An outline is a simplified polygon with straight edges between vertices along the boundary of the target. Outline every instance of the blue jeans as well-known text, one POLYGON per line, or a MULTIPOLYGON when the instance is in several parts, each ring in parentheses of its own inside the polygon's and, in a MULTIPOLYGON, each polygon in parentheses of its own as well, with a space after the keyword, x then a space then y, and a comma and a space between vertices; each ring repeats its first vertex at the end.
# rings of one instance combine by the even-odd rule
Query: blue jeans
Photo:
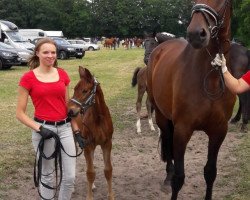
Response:
MULTIPOLYGON (((61 150, 62 158, 62 167, 63 173, 62 180, 59 193, 58 200, 71 200, 71 195, 74 190, 75 179, 76 163, 76 158, 67 156, 64 151, 61 150)), ((75 146, 72 130, 71 124, 70 122, 63 125, 57 126, 44 124, 43 126, 57 133, 64 148, 66 152, 70 155, 76 155, 76 151, 75 146)), ((47 175, 41 177, 42 182, 46 184, 51 186, 55 185, 55 179, 53 174, 54 170, 54 159, 49 160, 43 159, 42 164, 42 174, 47 175)), ((46 156, 50 156, 54 151, 54 145, 55 141, 53 138, 45 141, 44 148, 44 152, 46 156)), ((54 195, 54 191, 46 188, 40 185, 40 190, 41 194, 44 198, 51 199, 54 195)), ((33 146, 36 152, 41 137, 40 134, 35 131, 32 131, 32 140, 33 146)))

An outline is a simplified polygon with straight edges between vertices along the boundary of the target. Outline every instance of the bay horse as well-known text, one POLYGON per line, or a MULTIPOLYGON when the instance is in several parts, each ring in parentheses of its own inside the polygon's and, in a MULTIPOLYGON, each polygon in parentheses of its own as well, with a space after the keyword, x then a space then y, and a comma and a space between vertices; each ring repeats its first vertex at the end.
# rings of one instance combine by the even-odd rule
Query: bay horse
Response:
MULTIPOLYGON (((212 194, 213 186, 217 173, 217 159, 220 147, 223 142, 228 130, 228 121, 232 114, 234 104, 236 99, 236 95, 231 93, 225 86, 223 76, 220 67, 212 66, 211 63, 217 53, 223 53, 229 62, 229 54, 231 30, 230 25, 232 10, 232 4, 231 0, 210 1, 204 0, 194 0, 194 6, 192 9, 191 20, 187 28, 187 40, 183 39, 175 39, 167 41, 157 46, 151 54, 148 64, 147 83, 147 89, 149 97, 154 106, 155 110, 156 122, 161 131, 160 141, 161 147, 161 157, 163 161, 167 162, 166 169, 167 174, 164 184, 166 187, 171 185, 172 191, 171 200, 176 200, 179 192, 183 186, 185 177, 184 164, 184 157, 187 145, 192 135, 195 130, 200 130, 205 132, 209 138, 208 147, 207 163, 204 168, 204 176, 206 183, 206 189, 205 200, 212 200, 212 194)), ((228 61, 228 69, 231 70, 231 65, 228 61)))
POLYGON ((111 49, 113 48, 111 47, 114 47, 116 41, 115 38, 112 37, 112 38, 105 39, 104 42, 104 47, 111 49))
POLYGON ((93 194, 92 189, 96 174, 93 163, 94 157, 94 152, 97 145, 100 145, 103 153, 104 167, 104 172, 105 176, 108 186, 108 200, 114 200, 114 194, 112 190, 112 172, 111 155, 112 143, 113 125, 111 116, 108 108, 105 102, 103 93, 99 83, 87 68, 79 67, 79 71, 80 79, 74 88, 74 93, 71 99, 68 104, 68 116, 76 119, 79 128, 82 136, 86 142, 86 146, 84 149, 84 155, 86 160, 87 170, 86 172, 88 185, 87 186, 87 200, 93 200, 93 194))
MULTIPOLYGON (((250 52, 247 48, 240 44, 235 42, 231 44, 230 55, 230 60, 232 68, 232 73, 234 77, 239 78, 249 70, 250 70, 250 52)), ((235 116, 235 117, 232 118, 230 122, 234 124, 238 122, 241 118, 242 115, 242 123, 240 127, 240 131, 245 133, 248 131, 247 124, 248 126, 248 121, 250 118, 250 91, 247 91, 241 94, 238 94, 239 104, 238 110, 235 116)))
POLYGON ((142 47, 143 43, 143 40, 140 38, 135 38, 134 41, 134 43, 137 48, 142 47))

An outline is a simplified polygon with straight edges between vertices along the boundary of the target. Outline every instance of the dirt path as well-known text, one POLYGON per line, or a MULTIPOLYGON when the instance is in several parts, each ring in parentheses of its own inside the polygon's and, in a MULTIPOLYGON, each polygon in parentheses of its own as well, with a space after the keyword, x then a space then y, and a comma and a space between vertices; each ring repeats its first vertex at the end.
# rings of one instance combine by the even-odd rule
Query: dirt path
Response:
MULTIPOLYGON (((113 187, 117 200, 163 200, 170 199, 170 195, 161 191, 161 184, 165 177, 165 165, 160 159, 158 145, 158 136, 156 132, 152 132, 148 130, 149 128, 146 120, 142 120, 142 129, 143 133, 139 136, 135 133, 136 129, 132 126, 119 133, 115 131, 113 141, 113 187)), ((203 176, 203 168, 206 162, 207 146, 207 136, 202 132, 195 132, 188 145, 185 160, 186 177, 184 185, 179 195, 179 200, 189 199, 194 200, 202 200, 205 192, 205 184, 203 176)), ((233 171, 233 166, 238 160, 231 155, 234 150, 239 144, 240 139, 235 132, 229 132, 220 151, 218 159, 218 173, 214 188, 214 199, 221 200, 234 188, 233 182, 225 184, 219 184, 224 176, 228 175, 233 171)), ((33 185, 33 178, 32 169, 20 169, 20 180, 7 179, 6 183, 12 181, 17 182, 16 187, 8 192, 5 200, 10 200, 14 199, 21 200, 33 200, 38 199, 36 190, 33 185)), ((94 200, 102 200, 106 199, 106 183, 103 172, 103 163, 100 148, 98 148, 95 154, 96 178, 95 184, 97 188, 94 193, 94 200)), ((77 175, 75 191, 71 200, 81 200, 85 199, 86 190, 85 163, 82 155, 77 161, 77 175)))

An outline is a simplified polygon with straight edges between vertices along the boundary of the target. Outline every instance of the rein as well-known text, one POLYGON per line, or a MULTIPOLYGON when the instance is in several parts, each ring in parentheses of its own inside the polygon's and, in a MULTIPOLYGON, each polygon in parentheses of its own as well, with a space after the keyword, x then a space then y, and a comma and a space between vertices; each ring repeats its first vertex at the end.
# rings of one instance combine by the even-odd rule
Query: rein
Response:
POLYGON ((60 187, 62 180, 63 173, 62 166, 62 159, 61 150, 67 155, 70 157, 77 157, 81 155, 83 151, 83 149, 79 154, 75 155, 69 155, 65 150, 62 144, 58 135, 54 133, 52 138, 55 140, 55 149, 53 153, 49 156, 44 155, 44 149, 45 139, 41 138, 41 139, 38 145, 37 150, 34 166, 34 181, 35 185, 38 189, 38 193, 40 197, 44 200, 49 200, 54 199, 55 196, 59 187, 60 187), (53 159, 55 160, 54 164, 55 170, 48 174, 42 174, 42 159, 50 160, 53 159), (55 171, 56 177, 56 186, 53 187, 46 184, 42 182, 41 177, 44 176, 48 176, 54 173, 55 171), (40 184, 46 188, 51 190, 55 190, 55 193, 52 198, 48 199, 43 197, 40 191, 39 184, 40 186, 40 184), (60 178, 58 183, 58 172, 57 168, 59 165, 59 170, 60 178))
MULTIPOLYGON (((223 53, 222 52, 220 41, 218 35, 219 32, 223 25, 225 17, 226 11, 228 5, 230 0, 227 0, 224 5, 224 7, 223 14, 221 15, 212 8, 209 6, 205 4, 197 4, 193 6, 191 16, 192 17, 194 13, 198 12, 202 13, 205 19, 209 29, 211 36, 212 39, 216 39, 217 46, 219 47, 218 50, 219 54, 223 53), (208 16, 213 19, 214 23, 214 25, 210 25, 210 21, 208 16)), ((209 98, 209 99, 214 100, 218 99, 224 94, 225 90, 225 84, 223 74, 221 68, 222 67, 214 66, 213 67, 206 75, 204 79, 203 85, 205 93, 206 93, 209 98), (213 92, 210 92, 207 85, 207 81, 209 77, 214 71, 219 73, 219 77, 220 83, 220 87, 217 91, 213 92)), ((211 54, 207 48, 206 49, 206 50, 211 59, 212 62, 213 58, 211 54)), ((223 9, 223 6, 220 11, 219 12, 223 9)))

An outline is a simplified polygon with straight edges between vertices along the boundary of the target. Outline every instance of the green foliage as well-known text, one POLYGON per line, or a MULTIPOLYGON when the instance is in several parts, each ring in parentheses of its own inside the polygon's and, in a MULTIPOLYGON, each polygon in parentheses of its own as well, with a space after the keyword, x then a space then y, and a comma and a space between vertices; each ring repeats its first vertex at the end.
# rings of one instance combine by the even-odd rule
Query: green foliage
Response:
MULTIPOLYGON (((77 37, 88 37, 103 36, 108 37, 112 36, 127 37, 142 36, 144 31, 164 31, 172 33, 176 35, 185 37, 186 28, 190 20, 190 15, 193 0, 104 0, 56 0, 52 1, 48 0, 0 0, 0 13, 1 19, 8 20, 16 24, 21 28, 38 28, 46 30, 62 30, 65 36, 70 38, 77 37)), ((250 33, 250 0, 234 0, 233 2, 232 35, 235 38, 242 40, 246 44, 250 45, 249 35, 250 33)))
POLYGON ((233 36, 244 43, 245 45, 250 46, 250 41, 249 37, 250 33, 250 0, 236 0, 234 3, 234 17, 232 22, 233 32, 233 36))

